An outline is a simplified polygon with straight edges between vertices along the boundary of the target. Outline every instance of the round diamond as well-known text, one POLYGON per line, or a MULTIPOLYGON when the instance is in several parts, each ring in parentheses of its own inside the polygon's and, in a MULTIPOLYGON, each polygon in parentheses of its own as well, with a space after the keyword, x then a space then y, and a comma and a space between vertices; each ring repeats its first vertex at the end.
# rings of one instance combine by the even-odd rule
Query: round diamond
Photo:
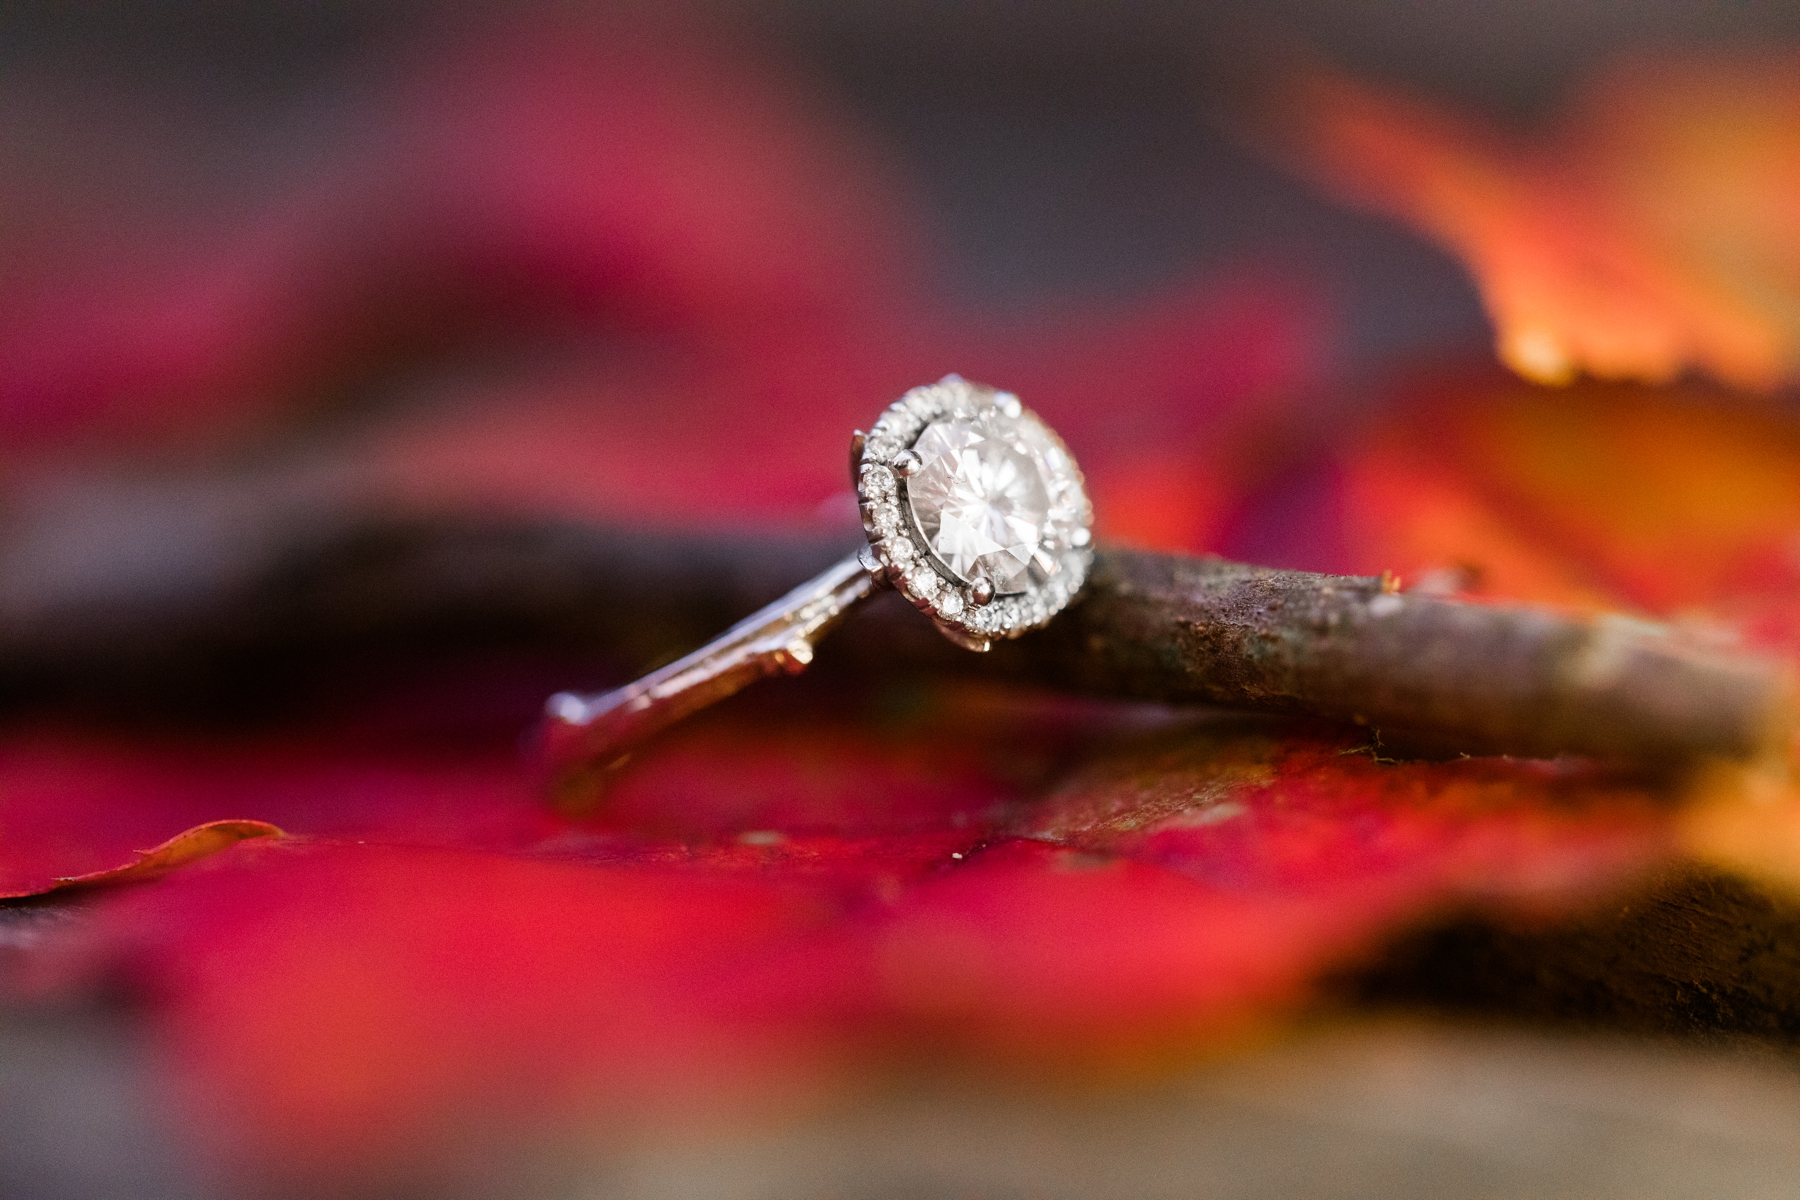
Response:
POLYGON ((920 564, 909 568, 903 577, 903 583, 909 596, 917 598, 929 598, 935 596, 939 589, 941 582, 937 574, 928 566, 920 564))
POLYGON ((915 519, 930 551, 956 576, 967 583, 985 575, 999 593, 1020 593, 1032 584, 1030 569, 1035 559, 1055 569, 1055 560, 1042 550, 1052 503, 1041 459, 998 412, 972 420, 945 420, 930 424, 911 447, 924 464, 908 481, 908 499, 915 519))
POLYGON ((890 498, 895 492, 895 484, 893 474, 884 467, 873 466, 864 468, 862 480, 866 494, 872 498, 890 498))

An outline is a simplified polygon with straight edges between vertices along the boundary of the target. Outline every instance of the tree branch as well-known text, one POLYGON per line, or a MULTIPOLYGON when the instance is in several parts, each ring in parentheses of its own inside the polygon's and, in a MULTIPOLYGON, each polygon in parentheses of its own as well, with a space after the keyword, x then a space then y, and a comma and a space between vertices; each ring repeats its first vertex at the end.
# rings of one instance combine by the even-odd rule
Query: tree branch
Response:
MULTIPOLYGON (((367 674, 385 662, 501 648, 547 652, 570 664, 562 686, 616 682, 689 649, 834 560, 850 543, 838 536, 756 537, 629 531, 571 523, 458 518, 402 519, 276 505, 239 516, 235 537, 221 541, 211 525, 133 512, 137 534, 157 555, 118 555, 118 543, 65 518, 0 544, 0 686, 18 703, 54 696, 133 707, 204 703, 231 709, 296 690, 309 678, 367 674)), ((1711 756, 1746 758, 1775 746, 1790 730, 1788 679, 1769 662, 1708 652, 1645 622, 1390 593, 1379 580, 1270 570, 1214 560, 1103 550, 1084 597, 1048 629, 978 657, 944 643, 904 601, 883 596, 824 646, 819 667, 977 671, 1031 679, 1100 695, 1223 705, 1352 721, 1454 751, 1545 756, 1569 752, 1664 766, 1711 756)))
POLYGON ((1114 550, 1104 554, 1080 604, 1028 652, 1043 676, 1098 692, 1314 715, 1427 737, 1452 749, 1543 757, 1571 753, 1646 762, 1755 755, 1777 744, 1790 720, 1786 681, 1767 661, 1712 653, 1682 642, 1669 628, 1613 615, 1577 616, 1534 607, 1464 602, 1388 591, 1381 580, 1264 569, 1222 561, 1114 550))

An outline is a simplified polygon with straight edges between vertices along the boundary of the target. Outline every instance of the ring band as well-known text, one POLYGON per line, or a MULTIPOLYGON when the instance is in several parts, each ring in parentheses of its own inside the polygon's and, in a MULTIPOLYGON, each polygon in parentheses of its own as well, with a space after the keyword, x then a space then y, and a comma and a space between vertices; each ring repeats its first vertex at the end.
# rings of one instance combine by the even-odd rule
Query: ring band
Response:
POLYGON ((952 377, 912 390, 884 411, 868 432, 852 435, 851 463, 868 545, 742 621, 708 644, 622 688, 594 695, 559 693, 547 700, 539 747, 556 790, 567 797, 594 790, 646 740, 686 717, 762 678, 805 670, 818 643, 876 591, 892 586, 929 616, 942 634, 969 650, 986 651, 994 640, 1014 637, 1049 622, 1079 592, 1091 564, 1092 511, 1079 468, 1060 439, 1014 395, 952 377))

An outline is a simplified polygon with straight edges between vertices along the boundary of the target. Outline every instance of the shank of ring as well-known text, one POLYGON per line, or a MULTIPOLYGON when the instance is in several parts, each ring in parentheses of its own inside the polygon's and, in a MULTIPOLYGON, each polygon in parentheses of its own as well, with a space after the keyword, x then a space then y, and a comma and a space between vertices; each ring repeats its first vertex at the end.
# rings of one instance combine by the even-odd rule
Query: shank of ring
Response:
POLYGON ((556 792, 570 802, 598 793, 608 772, 621 765, 638 746, 667 727, 764 677, 800 672, 811 662, 815 645, 845 619, 853 608, 882 586, 868 570, 860 550, 734 626, 708 644, 622 688, 592 696, 560 692, 547 700, 539 750, 556 792))

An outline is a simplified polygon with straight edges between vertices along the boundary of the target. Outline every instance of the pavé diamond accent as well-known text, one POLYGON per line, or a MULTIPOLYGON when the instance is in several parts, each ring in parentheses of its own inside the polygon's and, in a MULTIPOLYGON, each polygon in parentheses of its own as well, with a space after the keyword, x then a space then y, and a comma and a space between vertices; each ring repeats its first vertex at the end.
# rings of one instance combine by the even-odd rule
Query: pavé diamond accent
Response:
POLYGON ((937 594, 942 582, 937 574, 929 565, 916 564, 907 570, 903 578, 904 589, 911 597, 929 599, 937 594))
POLYGON ((872 466, 864 469, 862 480, 863 485, 869 497, 885 499, 895 494, 895 482, 892 473, 884 467, 872 466))

